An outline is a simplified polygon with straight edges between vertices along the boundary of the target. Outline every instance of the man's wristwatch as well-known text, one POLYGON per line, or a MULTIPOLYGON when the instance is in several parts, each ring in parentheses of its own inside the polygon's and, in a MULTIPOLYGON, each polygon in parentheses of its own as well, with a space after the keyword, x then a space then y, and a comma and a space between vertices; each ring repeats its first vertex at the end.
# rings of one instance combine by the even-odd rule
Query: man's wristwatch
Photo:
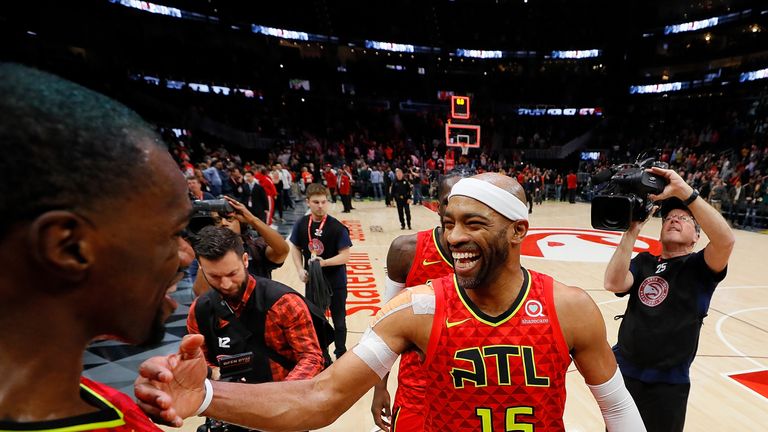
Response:
POLYGON ((687 199, 682 202, 686 207, 688 206, 699 197, 699 192, 697 189, 693 189, 692 193, 687 199))

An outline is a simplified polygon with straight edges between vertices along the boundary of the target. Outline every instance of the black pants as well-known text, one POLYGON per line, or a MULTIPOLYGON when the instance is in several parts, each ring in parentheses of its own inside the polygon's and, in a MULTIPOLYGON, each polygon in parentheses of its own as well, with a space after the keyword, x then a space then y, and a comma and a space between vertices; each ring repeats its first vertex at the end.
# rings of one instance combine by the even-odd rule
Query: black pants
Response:
POLYGON ((533 196, 530 190, 526 189, 525 192, 526 201, 527 201, 529 209, 528 208, 528 213, 531 214, 533 209, 533 196))
POLYGON ((337 188, 329 188, 329 192, 333 203, 336 203, 337 188))
POLYGON ((332 293, 330 309, 334 330, 334 339, 335 345, 334 354, 337 359, 346 352, 346 339, 347 335, 346 318, 346 302, 348 293, 346 285, 339 287, 334 287, 332 293))
POLYGON ((283 198, 283 205, 285 209, 290 208, 292 209, 295 208, 291 196, 291 189, 282 189, 281 193, 283 198))
POLYGON ((351 199, 351 195, 347 194, 348 195, 340 195, 343 206, 344 212, 350 212, 352 208, 351 199))
POLYGON ((683 384, 647 383, 628 377, 624 376, 625 385, 635 401, 648 432, 682 432, 684 428, 688 398, 690 389, 690 383, 683 384))
POLYGON ((576 189, 568 189, 568 195, 569 203, 575 203, 576 195, 576 189))
POLYGON ((276 194, 275 203, 276 214, 278 214, 279 218, 282 219, 283 217, 283 211, 284 207, 283 198, 283 194, 281 193, 276 194))
POLYGON ((406 223, 409 228, 411 227, 411 220, 410 207, 407 200, 400 200, 396 199, 397 210, 401 226, 401 228, 405 227, 406 223), (403 217, 405 212, 405 218, 403 217))

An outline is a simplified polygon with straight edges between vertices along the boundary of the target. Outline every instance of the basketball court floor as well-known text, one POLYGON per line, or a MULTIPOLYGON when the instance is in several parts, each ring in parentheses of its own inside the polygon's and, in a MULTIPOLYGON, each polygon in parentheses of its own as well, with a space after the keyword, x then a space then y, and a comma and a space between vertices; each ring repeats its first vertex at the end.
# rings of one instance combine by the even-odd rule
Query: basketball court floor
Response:
MULTIPOLYGON (((708 317, 704 321, 698 354, 692 368, 692 387, 687 416, 686 431, 716 431, 721 430, 768 431, 768 235, 736 230, 737 243, 731 259, 727 276, 715 292, 708 317)), ((590 206, 586 204, 555 203, 550 201, 535 207, 530 219, 531 230, 522 248, 524 266, 551 275, 563 283, 580 287, 589 293, 602 311, 610 344, 615 344, 620 321, 613 319, 625 310, 627 299, 620 299, 602 289, 603 273, 621 234, 594 230, 590 226, 590 206)), ((341 214, 341 202, 331 205, 330 213, 344 222, 350 229, 353 244, 351 261, 348 265, 349 294, 347 307, 348 321, 348 349, 354 345, 380 306, 385 277, 386 254, 390 243, 396 236, 431 228, 438 224, 437 214, 423 206, 411 206, 413 230, 400 231, 396 208, 386 208, 382 202, 354 202, 352 214, 341 214)), ((605 430, 599 410, 579 373, 572 364, 566 378, 568 395, 565 414, 566 430, 576 432, 605 430)), ((370 411, 372 390, 335 422, 321 431, 370 432, 374 426, 370 411)), ((154 352, 133 355, 125 365, 128 370, 148 356, 173 351, 183 330, 181 325, 184 312, 183 306, 171 328, 166 344, 154 352)), ((645 226, 635 250, 657 249, 660 220, 656 217, 645 226)), ((272 274, 275 279, 303 292, 291 260, 272 274)), ((202 419, 194 418, 186 421, 183 431, 194 431, 202 419)), ((393 397, 397 386, 394 372, 388 386, 393 397)), ((702 236, 696 249, 706 246, 706 237, 702 236)), ((98 378, 110 382, 107 369, 98 378)), ((285 233, 290 227, 282 226, 280 231, 285 233)), ((292 215, 289 222, 300 216, 292 215)))

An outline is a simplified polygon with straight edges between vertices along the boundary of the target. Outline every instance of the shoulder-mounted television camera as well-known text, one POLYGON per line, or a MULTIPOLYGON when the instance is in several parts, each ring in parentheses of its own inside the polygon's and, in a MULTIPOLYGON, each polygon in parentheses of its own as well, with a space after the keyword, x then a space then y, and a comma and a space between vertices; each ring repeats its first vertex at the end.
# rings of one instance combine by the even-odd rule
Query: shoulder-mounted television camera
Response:
POLYGON ((233 207, 225 199, 216 199, 212 200, 201 200, 193 201, 192 205, 193 209, 193 213, 188 226, 188 229, 191 233, 196 234, 205 226, 213 225, 214 223, 212 212, 216 212, 220 216, 226 215, 235 211, 233 207))
POLYGON ((591 215, 592 228, 613 231, 624 231, 628 230, 632 222, 645 220, 649 216, 654 204, 649 198, 648 194, 658 194, 662 192, 668 181, 663 177, 646 171, 650 167, 668 168, 666 163, 656 161, 655 158, 649 158, 630 164, 620 164, 599 172, 592 177, 592 182, 600 190, 592 200, 591 215))

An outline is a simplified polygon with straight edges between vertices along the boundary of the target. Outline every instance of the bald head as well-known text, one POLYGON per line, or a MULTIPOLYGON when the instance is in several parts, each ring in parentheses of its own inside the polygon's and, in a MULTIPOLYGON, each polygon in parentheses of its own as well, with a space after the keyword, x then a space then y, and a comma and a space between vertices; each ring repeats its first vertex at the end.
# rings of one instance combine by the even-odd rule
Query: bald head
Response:
POLYGON ((514 178, 498 173, 487 172, 485 173, 478 174, 470 178, 473 178, 490 183, 502 189, 518 198, 522 203, 527 204, 525 192, 521 185, 514 178))
POLYGON ((452 189, 449 199, 452 203, 455 197, 465 197, 474 202, 478 202, 511 221, 528 220, 528 210, 523 190, 515 179, 496 173, 484 173, 458 181, 452 189))

